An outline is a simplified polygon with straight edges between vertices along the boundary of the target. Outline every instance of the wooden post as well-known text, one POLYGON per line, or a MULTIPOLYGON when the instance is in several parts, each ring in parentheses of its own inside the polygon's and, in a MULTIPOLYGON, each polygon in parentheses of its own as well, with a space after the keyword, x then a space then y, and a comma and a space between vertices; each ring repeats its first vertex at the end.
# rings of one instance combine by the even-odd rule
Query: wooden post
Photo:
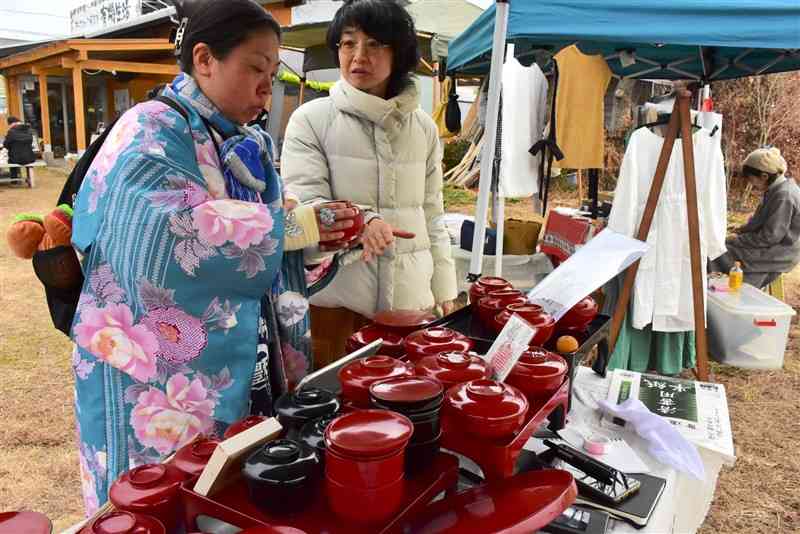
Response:
MULTIPOLYGON (((681 130, 687 207, 694 313, 697 364, 696 376, 703 381, 709 380, 704 305, 704 288, 702 284, 702 269, 700 252, 698 207, 689 108, 690 92, 683 90, 679 94, 671 116, 651 187, 636 238, 642 241, 646 241, 655 212, 674 144, 679 130, 681 130)), ((609 338, 609 353, 613 352, 628 306, 639 263, 638 260, 627 269, 622 289, 612 319, 609 338)))
POLYGON ((87 146, 86 140, 85 119, 85 109, 82 76, 82 71, 81 66, 77 65, 73 67, 72 72, 74 99, 74 105, 76 137, 76 142, 78 154, 82 154, 85 150, 87 146))
POLYGON ((440 67, 440 63, 436 61, 433 65, 434 69, 433 84, 433 95, 432 110, 435 111, 439 105, 441 101, 441 84, 439 80, 438 72, 440 67))
POLYGON ((9 115, 15 116, 21 120, 23 120, 22 113, 21 114, 22 109, 19 92, 19 84, 16 76, 6 76, 7 84, 7 102, 9 115))
POLYGON ((52 148, 50 124, 49 105, 47 83, 47 75, 43 73, 38 76, 40 92, 40 101, 43 144, 44 144, 43 151, 46 152, 52 152, 52 148))
POLYGON ((705 312, 704 290, 702 279, 701 251, 699 229, 699 217, 695 171, 690 110, 690 100, 691 94, 687 91, 680 91, 678 99, 678 111, 680 116, 683 158, 688 220, 689 240, 692 283, 693 307, 695 330, 696 354, 697 367, 696 376, 702 381, 708 381, 708 363, 705 312))
POLYGON ((305 81, 306 81, 304 77, 301 77, 300 80, 299 99, 298 103, 298 107, 303 104, 304 100, 306 84, 305 81))

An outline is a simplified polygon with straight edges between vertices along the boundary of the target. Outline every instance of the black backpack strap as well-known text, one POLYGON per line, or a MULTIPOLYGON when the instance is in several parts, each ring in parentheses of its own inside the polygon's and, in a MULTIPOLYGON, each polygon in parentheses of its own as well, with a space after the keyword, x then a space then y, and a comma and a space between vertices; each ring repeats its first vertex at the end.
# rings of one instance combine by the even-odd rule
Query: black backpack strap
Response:
MULTIPOLYGON (((151 99, 164 103, 182 115, 191 128, 191 124, 189 122, 189 117, 184 108, 177 102, 171 98, 161 94, 160 94, 151 99)), ((202 121, 208 131, 210 137, 216 149, 218 154, 220 154, 220 148, 214 133, 216 131, 213 126, 206 118, 201 116, 202 121)))
POLYGON ((189 116, 185 109, 177 102, 171 98, 162 94, 156 95, 152 100, 158 101, 167 105, 180 114, 188 124, 189 120, 189 116))

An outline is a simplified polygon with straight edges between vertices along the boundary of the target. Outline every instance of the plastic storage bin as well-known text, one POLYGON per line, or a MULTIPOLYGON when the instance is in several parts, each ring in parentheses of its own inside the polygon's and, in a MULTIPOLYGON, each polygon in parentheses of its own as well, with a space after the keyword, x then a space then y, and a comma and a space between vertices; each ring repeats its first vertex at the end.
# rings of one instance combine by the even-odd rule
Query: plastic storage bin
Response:
MULTIPOLYGON (((503 267, 502 277, 509 281, 515 288, 524 291, 530 290, 548 274, 554 270, 552 264, 545 254, 538 253, 533 255, 503 255, 502 263, 503 267)), ((451 249, 456 268, 458 292, 467 292, 470 286, 466 281, 466 277, 469 271, 471 252, 466 251, 455 245, 451 249)), ((494 276, 495 270, 495 256, 484 255, 483 262, 482 275, 494 276)))
POLYGON ((733 366, 756 369, 780 369, 783 364, 791 318, 797 313, 791 307, 750 285, 744 284, 738 292, 708 292, 708 329, 709 351, 715 360, 733 366))

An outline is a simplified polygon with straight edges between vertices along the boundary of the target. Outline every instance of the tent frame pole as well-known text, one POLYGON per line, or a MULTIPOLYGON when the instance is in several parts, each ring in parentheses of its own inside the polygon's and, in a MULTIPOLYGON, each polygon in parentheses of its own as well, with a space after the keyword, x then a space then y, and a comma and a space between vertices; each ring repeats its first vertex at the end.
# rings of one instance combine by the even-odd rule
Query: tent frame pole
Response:
MULTIPOLYGON (((636 238, 646 242, 663 185, 672 152, 679 130, 681 134, 686 196, 692 283, 693 306, 697 365, 694 373, 702 382, 709 379, 706 328, 705 330, 705 289, 703 285, 699 230, 699 217, 691 125, 690 104, 691 93, 685 90, 679 90, 675 105, 667 127, 666 134, 636 238)), ((639 264, 637 260, 627 269, 622 289, 612 318, 609 337, 609 354, 613 353, 623 321, 628 310, 628 306, 639 264)))
POLYGON ((497 0, 489 84, 485 133, 481 157, 481 163, 478 195, 475 220, 475 229, 468 279, 469 283, 476 281, 482 273, 483 253, 487 223, 487 217, 492 184, 493 170, 497 138, 497 126, 501 84, 501 79, 508 25, 508 17, 510 0, 497 0))

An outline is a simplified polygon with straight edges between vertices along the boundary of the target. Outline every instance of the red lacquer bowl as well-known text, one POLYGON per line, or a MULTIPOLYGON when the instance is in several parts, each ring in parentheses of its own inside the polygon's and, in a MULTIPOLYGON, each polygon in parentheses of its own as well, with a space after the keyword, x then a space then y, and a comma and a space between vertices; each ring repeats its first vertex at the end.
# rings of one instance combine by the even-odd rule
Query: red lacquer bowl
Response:
POLYGON ((511 304, 502 312, 495 317, 494 323, 495 331, 499 333, 503 328, 513 314, 517 314, 533 326, 537 330, 530 343, 531 346, 540 346, 544 344, 549 340, 553 333, 555 325, 554 319, 539 306, 534 304, 511 304))
POLYGON ((177 451, 170 463, 189 477, 198 476, 204 469, 219 442, 218 440, 203 438, 201 437, 186 445, 177 451))
POLYGON ((375 382, 401 376, 414 376, 414 366, 387 355, 377 355, 360 359, 350 363, 340 369, 338 375, 341 386, 341 397, 352 405, 364 408, 370 408, 369 386, 375 382))
POLYGON ((569 329, 580 330, 585 329, 590 322, 598 315, 599 308, 596 302, 591 296, 587 296, 570 309, 557 323, 556 329, 560 331, 569 329))
POLYGON ((386 330, 394 332, 402 336, 405 336, 415 331, 425 328, 437 318, 428 311, 418 310, 385 310, 376 313, 372 321, 377 325, 384 327, 386 330))
POLYGON ((157 519, 151 516, 139 514, 135 514, 124 511, 112 511, 103 515, 95 520, 81 531, 82 534, 99 534, 122 533, 145 534, 167 534, 166 527, 157 519))
POLYGON ((111 485, 109 492, 109 499, 118 510, 126 511, 136 514, 150 515, 161 521, 168 532, 174 532, 180 523, 180 507, 179 490, 181 483, 186 480, 186 474, 169 464, 146 464, 135 468, 125 473, 111 485))
POLYGON ((262 422, 267 419, 265 416, 251 415, 233 423, 226 430, 223 437, 227 439, 252 427, 262 422))
MULTIPOLYGON (((356 210, 356 215, 349 220, 353 220, 353 225, 348 228, 337 231, 344 234, 344 236, 337 240, 331 241, 320 241, 320 244, 330 247, 339 246, 344 246, 360 235, 364 227, 364 216, 362 211, 354 204, 348 201, 337 201, 327 202, 322 205, 325 206, 335 203, 345 203, 347 207, 356 210)), ((324 227, 319 229, 324 232, 324 227)))
POLYGON ((513 289, 513 286, 506 280, 502 278, 485 276, 480 278, 470 286, 469 292, 470 302, 475 308, 480 298, 486 296, 493 291, 507 289, 513 289))
POLYGON ((449 389, 446 395, 446 405, 449 412, 459 422, 459 428, 465 432, 481 438, 497 439, 511 436, 522 427, 529 407, 528 399, 516 388, 505 383, 484 379, 480 379, 455 386, 449 389))
POLYGON ((380 325, 373 324, 362 328, 350 336, 346 342, 346 350, 348 354, 362 348, 372 342, 378 339, 383 339, 380 351, 385 354, 398 358, 405 356, 404 340, 403 336, 394 331, 380 325))
POLYGON ((445 352, 432 356, 427 356, 418 361, 415 367, 417 375, 430 377, 439 380, 446 389, 458 384, 478 379, 491 377, 491 369, 485 361, 476 355, 464 352, 445 352))
POLYGON ((413 363, 426 356, 437 354, 443 351, 459 351, 468 352, 473 348, 474 342, 466 336, 449 328, 437 327, 436 327, 412 333, 405 338, 404 344, 407 358, 413 363))
POLYGON ((540 403, 549 399, 560 387, 568 370, 568 364, 561 356, 540 348, 534 348, 524 353, 506 378, 506 382, 522 391, 530 401, 540 403))
POLYGON ((513 289, 492 291, 489 295, 479 299, 477 312, 480 320, 484 325, 491 327, 491 322, 496 315, 504 310, 508 305, 518 303, 526 303, 526 298, 520 291, 513 289))

